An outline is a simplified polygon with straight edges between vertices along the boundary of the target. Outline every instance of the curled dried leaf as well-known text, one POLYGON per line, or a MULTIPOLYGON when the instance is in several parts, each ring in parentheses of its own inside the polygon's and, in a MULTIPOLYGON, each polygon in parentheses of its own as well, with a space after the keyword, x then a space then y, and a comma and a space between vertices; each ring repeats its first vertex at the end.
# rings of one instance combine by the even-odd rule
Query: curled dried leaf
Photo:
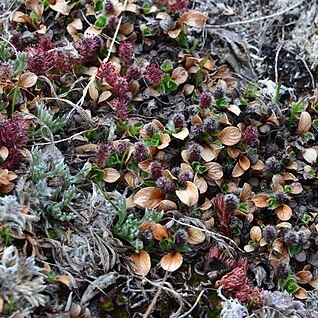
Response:
POLYGON ((227 146, 232 146, 240 142, 241 138, 241 132, 238 127, 230 126, 225 128, 221 131, 219 136, 221 143, 227 146))
POLYGON ((183 258, 180 252, 172 252, 162 257, 162 258, 160 262, 161 267, 165 270, 169 272, 172 272, 176 270, 182 265, 183 259, 183 258))
POLYGON ((182 15, 179 20, 180 25, 181 24, 183 23, 189 26, 190 26, 198 28, 202 28, 204 25, 207 19, 207 16, 202 13, 198 11, 192 10, 191 10, 182 14, 182 15))
POLYGON ((161 241, 169 237, 169 235, 166 228, 162 225, 157 223, 152 227, 152 232, 155 239, 159 241, 161 241))
POLYGON ((223 171, 222 167, 219 163, 213 162, 209 162, 204 164, 208 169, 208 170, 206 173, 206 178, 209 180, 220 180, 223 176, 223 171))
POLYGON ((300 116, 300 117, 298 125, 298 132, 301 134, 303 134, 309 131, 311 127, 312 121, 311 116, 307 111, 303 111, 300 116))
POLYGON ((120 174, 116 169, 112 168, 106 168, 102 171, 104 172, 104 176, 103 180, 108 183, 113 183, 117 181, 120 177, 120 174))
POLYGON ((134 266, 134 271, 136 275, 144 276, 148 274, 151 268, 151 260, 149 255, 146 251, 142 250, 140 250, 139 253, 136 253, 131 256, 132 261, 133 260, 135 267, 134 266))
POLYGON ((297 278, 297 282, 300 284, 307 284, 311 281, 313 277, 311 272, 307 270, 303 270, 296 273, 297 278))
POLYGON ((262 236, 262 231, 260 227, 258 226, 253 226, 250 231, 250 236, 251 240, 255 242, 259 242, 261 240, 262 236))
POLYGON ((317 160, 317 152, 316 150, 312 148, 309 148, 307 149, 302 153, 303 157, 307 162, 311 164, 316 162, 317 160))
POLYGON ((188 236, 189 234, 188 240, 189 244, 193 245, 197 245, 203 243, 205 240, 205 236, 204 232, 199 229, 195 228, 189 228, 188 231, 188 236))
POLYGON ((183 140, 189 135, 189 130, 185 127, 183 127, 180 132, 176 133, 172 133, 172 136, 176 138, 176 139, 183 140))
POLYGON ((56 0, 52 2, 55 4, 49 4, 49 5, 51 9, 60 13, 64 15, 69 15, 71 7, 70 9, 70 7, 65 0, 56 0))
POLYGON ((284 204, 283 205, 278 207, 276 210, 276 214, 278 218, 282 221, 288 221, 292 216, 292 210, 288 205, 284 204))
POLYGON ((176 194, 178 198, 179 198, 181 202, 188 206, 192 206, 198 202, 199 197, 199 193, 197 188, 193 182, 187 181, 186 184, 186 189, 184 190, 176 190, 176 194))
POLYGON ((250 196, 252 192, 252 188, 251 187, 248 183, 244 183, 244 184, 241 190, 240 197, 240 202, 245 202, 250 196))
POLYGON ((245 171, 241 166, 239 163, 240 162, 237 162, 234 167, 232 171, 232 177, 236 177, 235 178, 239 177, 243 175, 245 171))
POLYGON ((156 208, 165 197, 164 193, 162 190, 155 187, 148 187, 140 190, 136 193, 133 199, 133 202, 137 205, 142 208, 146 208, 150 209, 152 208, 156 208))
POLYGON ((185 83, 188 77, 188 72, 182 67, 177 67, 177 68, 173 70, 171 77, 173 81, 179 85, 185 83))
POLYGON ((37 81, 38 77, 37 75, 31 72, 26 72, 22 74, 21 75, 19 78, 19 83, 22 87, 27 88, 29 88, 35 85, 37 81))
POLYGON ((241 156, 239 160, 239 163, 241 167, 244 171, 248 170, 250 167, 250 162, 249 158, 245 156, 241 156))
POLYGON ((254 202, 255 206, 259 208, 264 208, 268 206, 268 202, 269 196, 265 194, 259 194, 255 195, 252 199, 252 202, 254 202))
POLYGON ((300 287, 294 294, 293 292, 293 296, 294 296, 299 299, 307 299, 308 297, 308 293, 304 288, 300 287))

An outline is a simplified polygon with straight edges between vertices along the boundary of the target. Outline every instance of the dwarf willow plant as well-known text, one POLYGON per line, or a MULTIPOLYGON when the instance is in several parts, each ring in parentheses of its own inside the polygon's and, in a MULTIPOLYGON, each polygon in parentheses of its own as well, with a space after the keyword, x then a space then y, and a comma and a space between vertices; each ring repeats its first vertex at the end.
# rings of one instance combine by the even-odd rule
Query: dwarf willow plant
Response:
POLYGON ((29 199, 31 209, 38 214, 44 209, 51 217, 63 221, 68 221, 75 218, 75 214, 71 212, 66 212, 65 210, 67 206, 71 205, 73 200, 79 196, 76 189, 75 184, 87 176, 90 170, 89 165, 85 165, 76 175, 71 175, 68 167, 64 162, 63 158, 58 159, 50 158, 49 160, 43 158, 43 153, 40 149, 35 149, 31 152, 30 173, 25 188, 25 194, 29 199))

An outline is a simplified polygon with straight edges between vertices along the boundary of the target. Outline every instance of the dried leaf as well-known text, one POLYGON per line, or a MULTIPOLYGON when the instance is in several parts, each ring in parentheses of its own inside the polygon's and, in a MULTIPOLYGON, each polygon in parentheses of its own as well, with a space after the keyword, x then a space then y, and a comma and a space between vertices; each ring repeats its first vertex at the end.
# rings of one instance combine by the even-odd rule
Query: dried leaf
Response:
POLYGON ((35 85, 37 81, 38 77, 37 75, 31 72, 24 72, 19 78, 19 83, 22 87, 27 88, 29 88, 35 85))
POLYGON ((292 216, 292 210, 288 205, 284 204, 283 205, 277 208, 276 210, 276 214, 278 218, 282 221, 288 221, 292 216))
POLYGON ((228 106, 227 109, 236 115, 239 116, 241 112, 240 108, 236 105, 232 104, 228 106))
POLYGON ((243 175, 245 171, 241 166, 239 163, 240 162, 237 162, 234 167, 232 171, 232 177, 236 177, 235 178, 239 177, 243 175))
POLYGON ((241 190, 240 197, 240 202, 245 202, 250 196, 252 192, 252 188, 251 187, 248 183, 244 183, 244 184, 241 190))
POLYGON ((136 253, 131 256, 131 258, 135 264, 136 266, 134 269, 134 273, 137 275, 144 276, 148 274, 151 268, 151 260, 149 255, 146 251, 142 250, 140 250, 139 253, 136 253))
POLYGON ((238 143, 241 139, 241 132, 238 127, 230 126, 225 128, 220 132, 220 133, 219 137, 222 144, 229 146, 232 146, 238 143))
POLYGON ((303 271, 299 271, 296 273, 297 279, 297 283, 302 284, 307 284, 311 281, 313 277, 311 272, 307 270, 301 270, 303 271))
POLYGON ((179 198, 181 202, 188 206, 192 206, 198 202, 199 197, 199 193, 197 188, 193 182, 187 181, 186 184, 186 189, 184 190, 176 190, 176 194, 178 198, 179 198))
POLYGON ((55 4, 49 4, 50 8, 64 15, 69 15, 71 7, 70 9, 70 7, 65 0, 55 0, 54 3, 55 4))
POLYGON ((9 154, 9 150, 4 146, 0 146, 0 156, 3 162, 4 161, 7 159, 7 158, 9 154))
POLYGON ((146 208, 150 209, 152 208, 156 208, 165 197, 164 193, 162 190, 155 187, 148 187, 140 190, 136 193, 133 199, 133 202, 137 205, 142 208, 146 208))
POLYGON ((298 194, 302 193, 303 189, 302 185, 298 182, 295 182, 290 185, 291 189, 290 193, 293 194, 298 194))
POLYGON ((309 148, 307 149, 302 153, 303 157, 307 162, 311 164, 316 162, 317 160, 317 152, 316 150, 312 148, 309 148))
POLYGON ((159 144, 157 148, 159 149, 163 149, 169 146, 169 144, 171 140, 170 136, 168 136, 170 135, 165 133, 161 135, 161 141, 160 146, 159 144))
POLYGON ((188 72, 182 67, 177 67, 177 68, 173 70, 171 77, 173 81, 179 85, 185 83, 188 77, 188 72))
POLYGON ((162 200, 159 205, 158 208, 159 211, 163 210, 166 211, 177 210, 177 206, 176 203, 170 200, 162 200))
POLYGON ((103 180, 108 183, 113 183, 115 182, 120 178, 120 174, 116 169, 112 168, 106 168, 102 171, 104 171, 104 176, 103 180))
POLYGON ((61 283, 68 287, 70 289, 72 289, 73 285, 72 287, 72 283, 70 277, 66 275, 61 275, 63 276, 58 276, 56 279, 56 281, 61 283))
POLYGON ((298 132, 301 134, 303 134, 309 131, 311 127, 312 121, 311 116, 307 111, 303 111, 300 116, 300 117, 298 125, 298 132))
POLYGON ((259 242, 261 240, 262 236, 262 231, 260 227, 258 226, 253 226, 250 231, 250 236, 251 240, 255 242, 259 242))
POLYGON ((210 180, 220 180, 223 176, 223 172, 222 167, 219 163, 213 162, 209 162, 204 164, 208 169, 208 170, 205 174, 207 179, 210 180))
POLYGON ((161 241, 169 237, 169 235, 166 228, 162 225, 157 223, 153 225, 152 230, 151 230, 153 235, 156 240, 161 241))
POLYGON ((88 90, 89 90, 89 94, 93 101, 96 102, 97 102, 97 101, 99 97, 99 93, 96 87, 96 86, 95 82, 91 82, 89 85, 88 90))
POLYGON ((241 156, 239 160, 239 163, 241 167, 244 171, 248 170, 250 167, 250 161, 248 157, 246 156, 241 156))
POLYGON ((299 299, 304 299, 308 298, 308 293, 304 288, 300 287, 294 294, 293 292, 293 296, 299 299))
POLYGON ((198 11, 192 10, 191 10, 182 14, 182 15, 179 20, 180 25, 181 24, 183 23, 189 26, 190 26, 198 28, 202 28, 204 25, 207 19, 207 16, 202 13, 198 11))
POLYGON ((197 175, 195 175, 194 179, 194 183, 198 189, 200 194, 201 194, 205 193, 208 189, 208 185, 204 178, 200 177, 197 175))
POLYGON ((269 196, 264 194, 259 194, 255 195, 252 199, 252 202, 254 202, 255 206, 259 208, 264 208, 268 206, 268 202, 267 201, 269 198, 269 196))
POLYGON ((195 228, 189 228, 188 231, 188 236, 189 234, 188 240, 189 244, 193 245, 197 245, 203 243, 205 240, 205 236, 204 232, 199 229, 195 228))
POLYGON ((172 133, 172 136, 176 138, 176 139, 183 140, 189 135, 189 130, 185 127, 183 127, 180 132, 176 133, 172 133))
POLYGON ((257 163, 251 166, 251 169, 259 171, 264 169, 265 165, 261 160, 258 160, 257 163))
POLYGON ((100 147, 96 144, 86 144, 84 145, 83 145, 75 147, 75 152, 78 154, 84 154, 90 152, 96 152, 98 149, 100 147))
POLYGON ((33 11, 39 17, 41 17, 44 11, 44 5, 37 0, 26 0, 25 3, 26 8, 33 11))
POLYGON ((176 270, 182 265, 183 259, 183 258, 180 252, 171 252, 162 257, 160 264, 163 269, 169 272, 172 272, 176 270))

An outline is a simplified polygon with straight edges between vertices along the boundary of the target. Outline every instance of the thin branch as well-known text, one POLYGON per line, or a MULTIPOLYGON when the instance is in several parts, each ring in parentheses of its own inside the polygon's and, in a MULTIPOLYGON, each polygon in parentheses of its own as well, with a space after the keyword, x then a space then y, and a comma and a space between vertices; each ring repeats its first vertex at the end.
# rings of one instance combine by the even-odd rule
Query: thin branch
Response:
POLYGON ((194 304, 189 310, 190 311, 188 311, 180 316, 178 317, 180 318, 184 318, 188 316, 194 309, 198 304, 202 296, 205 291, 206 290, 201 290, 201 291, 196 300, 194 304))

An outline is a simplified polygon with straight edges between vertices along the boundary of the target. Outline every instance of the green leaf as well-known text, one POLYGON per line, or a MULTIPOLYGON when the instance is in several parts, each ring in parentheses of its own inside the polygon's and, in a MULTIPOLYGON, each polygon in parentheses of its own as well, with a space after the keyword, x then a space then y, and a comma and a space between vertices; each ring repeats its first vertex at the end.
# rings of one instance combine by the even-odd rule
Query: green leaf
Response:
POLYGON ((149 13, 150 11, 150 7, 148 3, 144 3, 143 8, 142 6, 143 11, 143 15, 144 13, 145 15, 149 13))
POLYGON ((312 123, 312 124, 314 128, 314 129, 318 131, 318 119, 314 119, 312 123))
POLYGON ((154 134, 153 137, 149 138, 145 138, 144 141, 146 146, 149 147, 156 147, 160 144, 161 138, 160 134, 154 134))
POLYGON ((162 63, 161 68, 164 72, 169 72, 169 71, 173 70, 173 64, 171 60, 169 59, 167 59, 162 63))
POLYGON ((98 28, 102 29, 106 27, 108 18, 108 16, 109 15, 103 14, 95 21, 95 27, 98 28))
POLYGON ((145 28, 142 30, 142 34, 147 37, 147 36, 151 36, 152 34, 151 30, 149 28, 145 28))
POLYGON ((161 93, 167 95, 171 92, 177 89, 178 88, 178 84, 173 81, 169 75, 164 75, 161 83, 158 88, 161 93))
POLYGON ((102 11, 103 9, 103 0, 97 0, 95 6, 95 12, 102 11))

